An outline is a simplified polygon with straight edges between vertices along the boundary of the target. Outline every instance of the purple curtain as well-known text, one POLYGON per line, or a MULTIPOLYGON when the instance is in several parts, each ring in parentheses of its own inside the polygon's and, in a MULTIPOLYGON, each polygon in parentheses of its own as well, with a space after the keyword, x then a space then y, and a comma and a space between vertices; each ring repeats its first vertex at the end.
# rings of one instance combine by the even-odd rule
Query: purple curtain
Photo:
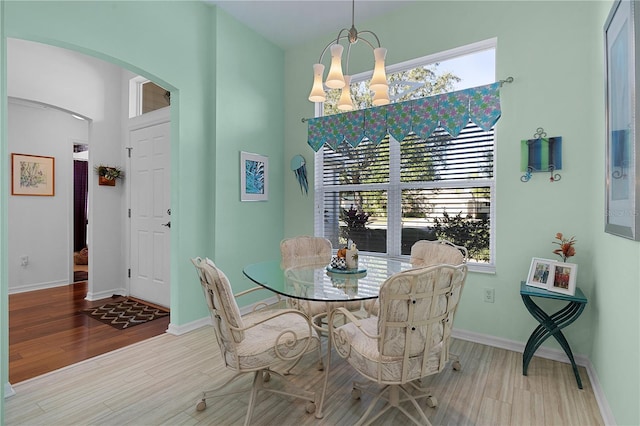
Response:
POLYGON ((86 236, 87 214, 88 182, 88 161, 82 161, 74 160, 74 251, 79 251, 86 246, 87 234, 86 236))

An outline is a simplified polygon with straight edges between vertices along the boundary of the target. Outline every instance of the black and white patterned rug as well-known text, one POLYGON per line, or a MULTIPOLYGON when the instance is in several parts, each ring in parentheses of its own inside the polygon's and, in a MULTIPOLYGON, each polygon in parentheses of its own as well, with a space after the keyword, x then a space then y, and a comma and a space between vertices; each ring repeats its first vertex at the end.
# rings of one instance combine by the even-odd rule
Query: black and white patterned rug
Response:
POLYGON ((168 311, 130 299, 126 299, 119 302, 108 303, 100 306, 82 310, 81 312, 95 319, 118 329, 125 329, 157 319, 169 315, 168 311))

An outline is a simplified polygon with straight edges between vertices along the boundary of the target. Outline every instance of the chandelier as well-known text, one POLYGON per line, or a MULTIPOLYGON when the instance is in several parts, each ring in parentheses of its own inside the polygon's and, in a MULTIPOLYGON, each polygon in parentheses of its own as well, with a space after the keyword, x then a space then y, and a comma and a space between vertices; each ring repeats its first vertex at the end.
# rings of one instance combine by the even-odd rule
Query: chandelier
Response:
POLYGON ((317 63, 313 65, 314 77, 312 89, 308 99, 312 102, 326 102, 326 93, 322 82, 325 67, 322 63, 325 54, 329 49, 331 56, 331 65, 324 85, 331 89, 342 89, 338 104, 338 109, 345 111, 353 110, 353 104, 350 91, 350 83, 351 77, 348 73, 348 64, 352 45, 361 40, 373 49, 374 57, 374 70, 369 86, 370 90, 374 92, 374 96, 372 102, 374 106, 389 104, 389 94, 385 68, 386 48, 381 47, 379 39, 374 32, 367 30, 359 32, 355 29, 354 18, 355 0, 352 0, 352 25, 350 29, 344 28, 340 30, 336 39, 331 41, 323 50, 317 63), (346 60, 346 75, 342 70, 342 54, 344 50, 343 41, 348 41, 346 60), (375 40, 376 44, 374 44, 361 35, 371 35, 375 40))

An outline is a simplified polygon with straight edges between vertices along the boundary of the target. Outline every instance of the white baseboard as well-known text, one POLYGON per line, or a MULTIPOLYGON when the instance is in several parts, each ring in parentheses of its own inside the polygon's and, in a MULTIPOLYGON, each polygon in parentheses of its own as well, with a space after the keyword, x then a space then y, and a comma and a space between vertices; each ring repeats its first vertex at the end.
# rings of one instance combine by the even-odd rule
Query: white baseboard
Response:
POLYGON ((177 325, 173 323, 170 323, 166 331, 166 333, 178 336, 208 325, 212 324, 211 318, 208 316, 183 325, 177 325))
POLYGON ((5 399, 15 395, 15 391, 9 382, 6 382, 4 386, 4 395, 5 399))
MULTIPOLYGON (((602 417, 606 425, 616 425, 615 419, 601 386, 595 370, 588 357, 584 355, 574 354, 575 364, 585 367, 602 417)), ((523 353, 525 348, 525 344, 521 342, 453 328, 452 337, 463 340, 486 345, 516 352, 523 353)), ((535 352, 535 356, 565 363, 570 363, 568 356, 560 349, 541 347, 535 352)))
POLYGON ((8 288, 8 294, 14 294, 39 290, 69 285, 69 280, 60 280, 58 281, 54 281, 38 283, 30 284, 19 286, 13 286, 8 288))
POLYGON ((122 288, 118 288, 112 289, 106 291, 98 292, 88 292, 84 300, 90 301, 94 301, 102 299, 110 298, 114 295, 126 295, 127 293, 126 289, 122 288))
POLYGON ((615 417, 603 392, 597 373, 593 367, 590 361, 587 366, 585 366, 592 386, 599 409, 604 421, 605 425, 616 425, 615 417))

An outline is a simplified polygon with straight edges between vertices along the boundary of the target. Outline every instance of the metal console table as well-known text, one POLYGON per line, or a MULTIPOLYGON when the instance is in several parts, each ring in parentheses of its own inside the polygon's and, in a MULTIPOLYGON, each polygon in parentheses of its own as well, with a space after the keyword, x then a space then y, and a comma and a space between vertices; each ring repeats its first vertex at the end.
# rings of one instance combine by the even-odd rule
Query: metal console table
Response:
POLYGON ((579 389, 583 388, 582 382, 570 346, 561 330, 575 321, 582 313, 587 303, 587 299, 579 288, 576 288, 574 296, 553 292, 540 288, 528 286, 523 281, 521 284, 520 293, 525 306, 534 318, 540 323, 532 333, 527 342, 525 348, 523 355, 523 375, 527 376, 527 371, 529 363, 535 352, 539 347, 548 337, 553 336, 561 346, 569 358, 579 389), (538 297, 563 301, 568 302, 566 306, 550 316, 533 301, 531 297, 538 297))

